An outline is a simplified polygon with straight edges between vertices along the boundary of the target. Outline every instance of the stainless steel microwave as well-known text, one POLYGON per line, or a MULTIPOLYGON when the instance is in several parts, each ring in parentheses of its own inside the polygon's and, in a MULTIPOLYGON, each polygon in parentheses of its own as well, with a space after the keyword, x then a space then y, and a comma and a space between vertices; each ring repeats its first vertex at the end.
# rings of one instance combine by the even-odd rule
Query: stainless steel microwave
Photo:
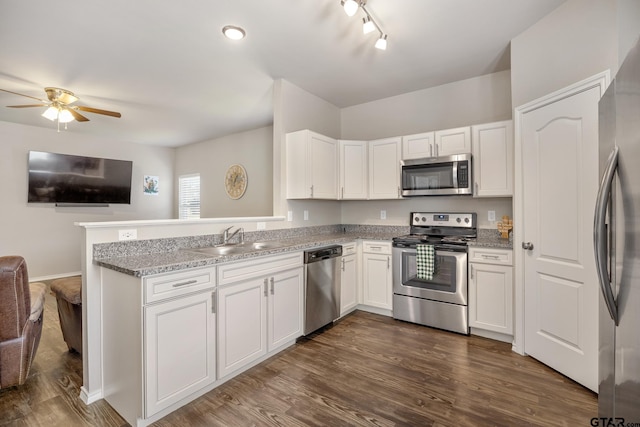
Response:
POLYGON ((401 173, 402 195, 406 197, 417 196, 444 195, 469 195, 473 194, 472 183, 472 158, 471 153, 447 156, 415 159, 401 161, 401 173))

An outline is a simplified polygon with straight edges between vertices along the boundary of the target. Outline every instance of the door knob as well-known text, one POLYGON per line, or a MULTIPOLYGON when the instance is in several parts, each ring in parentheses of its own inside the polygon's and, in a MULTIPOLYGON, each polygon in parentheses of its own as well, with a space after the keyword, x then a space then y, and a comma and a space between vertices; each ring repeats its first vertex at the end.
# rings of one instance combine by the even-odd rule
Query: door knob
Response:
POLYGON ((526 250, 533 250, 534 246, 531 242, 522 242, 522 248, 526 250))

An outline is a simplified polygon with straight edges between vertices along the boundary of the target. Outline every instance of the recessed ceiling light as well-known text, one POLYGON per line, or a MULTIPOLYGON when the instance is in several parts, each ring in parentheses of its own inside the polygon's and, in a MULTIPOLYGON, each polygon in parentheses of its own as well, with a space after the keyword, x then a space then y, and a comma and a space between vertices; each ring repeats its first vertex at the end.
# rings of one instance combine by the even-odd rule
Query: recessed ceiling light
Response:
POLYGON ((244 38, 246 34, 244 29, 240 27, 234 26, 225 26, 222 30, 223 34, 228 38, 234 40, 240 40, 244 38))

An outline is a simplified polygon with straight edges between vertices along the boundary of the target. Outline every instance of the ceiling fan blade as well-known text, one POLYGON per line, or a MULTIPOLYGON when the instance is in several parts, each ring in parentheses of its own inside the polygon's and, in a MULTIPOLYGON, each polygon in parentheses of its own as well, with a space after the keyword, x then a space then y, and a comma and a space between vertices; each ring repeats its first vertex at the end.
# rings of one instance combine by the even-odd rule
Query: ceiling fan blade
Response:
POLYGON ((110 111, 83 106, 74 106, 71 108, 83 111, 88 112, 106 115, 118 118, 120 118, 122 113, 110 111))
POLYGON ((64 108, 67 110, 72 114, 76 121, 81 122, 89 121, 90 120, 86 117, 77 112, 74 108, 64 108))
POLYGON ((1 91, 21 96, 26 97, 40 101, 45 103, 49 101, 47 101, 42 99, 27 95, 22 94, 15 92, 10 91, 8 90, 0 89, 0 91, 1 91))
POLYGON ((27 105, 16 105, 8 106, 6 107, 13 108, 20 108, 39 107, 44 107, 49 105, 47 104, 31 104, 27 105))

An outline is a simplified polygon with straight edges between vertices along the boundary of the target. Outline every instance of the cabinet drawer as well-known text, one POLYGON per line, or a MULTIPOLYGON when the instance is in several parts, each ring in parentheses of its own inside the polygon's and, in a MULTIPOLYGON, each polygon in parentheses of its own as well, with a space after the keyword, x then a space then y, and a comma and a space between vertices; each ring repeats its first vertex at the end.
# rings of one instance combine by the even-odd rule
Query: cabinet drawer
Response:
POLYGON ((503 265, 512 265, 512 250, 504 249, 478 248, 475 248, 471 247, 469 253, 469 262, 494 264, 503 265))
POLYGON ((392 250, 392 246, 390 242, 372 241, 363 241, 363 253, 368 253, 391 254, 392 250))
POLYGON ((357 243, 353 242, 351 243, 343 244, 342 247, 343 250, 342 255, 345 256, 356 254, 356 244, 357 243))
POLYGON ((143 279, 144 287, 144 303, 148 304, 183 295, 203 290, 214 287, 216 283, 215 267, 202 269, 191 269, 183 271, 147 277, 143 279))
POLYGON ((218 283, 222 285, 261 276, 288 269, 298 267, 303 265, 303 252, 292 252, 284 255, 262 257, 240 262, 218 265, 218 283))

